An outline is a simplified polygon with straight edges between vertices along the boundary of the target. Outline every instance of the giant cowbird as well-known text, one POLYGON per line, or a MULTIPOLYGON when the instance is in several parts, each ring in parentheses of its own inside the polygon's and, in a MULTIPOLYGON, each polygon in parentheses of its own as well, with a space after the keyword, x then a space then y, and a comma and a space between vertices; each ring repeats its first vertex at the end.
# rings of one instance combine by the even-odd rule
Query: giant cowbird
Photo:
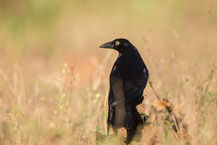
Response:
POLYGON ((110 124, 113 129, 116 133, 118 128, 124 127, 127 131, 127 138, 125 142, 130 143, 135 133, 136 129, 138 125, 143 123, 141 116, 138 112, 136 106, 141 103, 142 103, 143 99, 143 91, 146 86, 149 74, 148 75, 148 70, 139 53, 135 46, 126 39, 120 38, 122 39, 116 39, 112 41, 106 43, 100 46, 100 48, 109 48, 118 51, 119 55, 112 68, 110 76, 110 88, 108 102, 108 108, 107 129, 107 133, 109 136, 109 132, 110 124))

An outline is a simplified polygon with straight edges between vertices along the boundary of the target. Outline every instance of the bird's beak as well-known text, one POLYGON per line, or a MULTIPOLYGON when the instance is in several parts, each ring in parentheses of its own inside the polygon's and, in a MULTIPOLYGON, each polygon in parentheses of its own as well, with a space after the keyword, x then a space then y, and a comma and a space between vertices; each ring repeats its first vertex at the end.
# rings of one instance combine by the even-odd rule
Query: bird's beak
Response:
POLYGON ((113 45, 111 40, 110 42, 108 42, 100 46, 100 48, 113 48, 114 47, 114 43, 113 45))

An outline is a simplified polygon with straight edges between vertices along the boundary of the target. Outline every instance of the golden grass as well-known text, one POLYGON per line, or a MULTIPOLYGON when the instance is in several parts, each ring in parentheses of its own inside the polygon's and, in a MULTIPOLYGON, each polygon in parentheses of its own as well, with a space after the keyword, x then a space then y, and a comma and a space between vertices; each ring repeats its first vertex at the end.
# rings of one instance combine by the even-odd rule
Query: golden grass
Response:
POLYGON ((0 131, 0 145, 50 145, 82 145, 105 144, 123 144, 123 136, 118 136, 99 140, 106 134, 107 98, 109 87, 108 77, 113 63, 117 55, 115 51, 99 49, 99 45, 118 37, 128 38, 139 50, 150 72, 150 76, 156 91, 162 97, 167 97, 174 105, 174 112, 181 120, 184 129, 187 125, 188 131, 184 130, 177 135, 174 134, 169 124, 162 123, 161 117, 166 117, 165 111, 159 104, 149 85, 144 92, 145 97, 144 101, 138 108, 140 112, 150 115, 150 124, 142 129, 141 141, 131 144, 169 144, 185 144, 186 140, 192 145, 217 145, 217 110, 217 85, 216 81, 217 67, 216 39, 217 35, 217 10, 215 1, 200 1, 196 3, 192 1, 174 1, 170 0, 164 1, 110 1, 106 2, 98 1, 69 1, 65 0, 61 2, 48 0, 47 2, 40 0, 27 3, 23 1, 18 2, 12 1, 1 2, 0 25, 0 131))

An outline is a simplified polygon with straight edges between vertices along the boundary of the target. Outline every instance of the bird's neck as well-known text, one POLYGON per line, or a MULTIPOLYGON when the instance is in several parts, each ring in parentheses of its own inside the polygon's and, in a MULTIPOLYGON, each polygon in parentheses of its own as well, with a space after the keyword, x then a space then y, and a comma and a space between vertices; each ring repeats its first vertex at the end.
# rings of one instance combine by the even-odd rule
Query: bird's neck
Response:
POLYGON ((138 52, 137 49, 136 50, 133 46, 129 48, 125 48, 125 49, 123 52, 119 52, 119 56, 117 57, 129 57, 135 55, 137 55, 138 52))

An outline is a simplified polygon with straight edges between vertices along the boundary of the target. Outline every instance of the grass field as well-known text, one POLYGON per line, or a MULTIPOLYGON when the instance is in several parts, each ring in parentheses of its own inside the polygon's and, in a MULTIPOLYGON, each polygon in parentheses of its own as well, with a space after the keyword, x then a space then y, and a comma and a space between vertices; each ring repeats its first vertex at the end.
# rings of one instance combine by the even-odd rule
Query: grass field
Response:
POLYGON ((12 0, 0 1, 0 145, 66 145, 123 144, 122 136, 100 139, 100 137, 106 134, 107 102, 109 86, 109 74, 112 66, 117 56, 117 52, 98 48, 101 44, 119 37, 127 38, 138 48, 150 72, 150 77, 154 87, 159 96, 168 98, 174 106, 174 112, 179 119, 185 134, 179 138, 172 130, 170 122, 162 123, 162 118, 168 115, 158 101, 150 86, 146 87, 144 94, 145 98, 142 104, 138 106, 139 112, 150 115, 149 124, 143 128, 141 139, 132 143, 136 145, 177 145, 181 144, 204 145, 217 145, 217 82, 216 78, 217 72, 217 2, 213 0, 200 0, 196 2, 192 0, 170 0, 162 1, 158 0, 134 1, 111 1, 103 2, 98 0, 74 1, 64 0, 60 1, 54 0, 34 0, 30 1, 22 0, 18 1, 12 0))

